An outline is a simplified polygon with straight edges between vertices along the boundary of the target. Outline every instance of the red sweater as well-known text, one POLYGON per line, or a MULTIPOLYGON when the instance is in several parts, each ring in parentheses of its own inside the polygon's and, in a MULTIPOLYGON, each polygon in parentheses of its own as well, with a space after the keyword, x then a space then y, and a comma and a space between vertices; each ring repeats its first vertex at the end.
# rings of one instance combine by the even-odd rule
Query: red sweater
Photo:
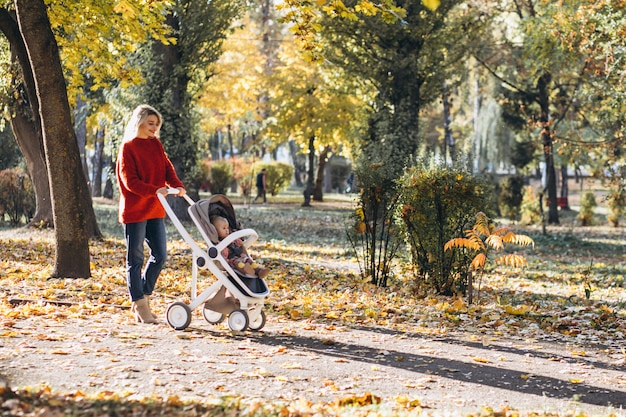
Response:
POLYGON ((165 211, 158 199, 156 192, 159 188, 166 186, 174 188, 183 187, 182 183, 177 176, 171 162, 165 153, 162 143, 156 138, 136 138, 122 144, 118 157, 116 167, 117 178, 120 191, 119 210, 119 221, 124 224, 141 222, 150 219, 165 217, 165 211))

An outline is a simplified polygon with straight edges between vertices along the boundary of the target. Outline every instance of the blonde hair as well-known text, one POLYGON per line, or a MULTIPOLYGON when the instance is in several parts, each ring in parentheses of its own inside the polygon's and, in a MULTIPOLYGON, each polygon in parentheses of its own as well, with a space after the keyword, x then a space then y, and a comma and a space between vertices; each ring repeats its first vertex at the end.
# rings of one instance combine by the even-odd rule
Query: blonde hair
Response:
POLYGON ((158 118, 158 126, 155 135, 158 138, 160 134, 160 129, 162 125, 162 115, 154 108, 146 104, 143 104, 136 107, 132 113, 131 117, 125 128, 123 139, 123 142, 129 141, 133 139, 137 136, 139 128, 146 120, 149 116, 153 115, 158 118))

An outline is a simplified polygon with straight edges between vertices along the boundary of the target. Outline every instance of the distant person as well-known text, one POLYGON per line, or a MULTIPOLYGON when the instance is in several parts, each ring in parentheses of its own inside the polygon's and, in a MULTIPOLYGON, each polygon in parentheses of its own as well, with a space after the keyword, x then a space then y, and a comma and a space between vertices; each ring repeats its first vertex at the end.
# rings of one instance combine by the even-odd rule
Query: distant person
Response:
POLYGON ((355 192, 355 176, 354 172, 351 172, 348 177, 346 181, 347 182, 346 193, 351 193, 355 192))
POLYGON ((266 175, 266 169, 264 168, 257 174, 256 179, 257 195, 253 201, 253 203, 257 201, 257 199, 261 198, 262 197, 264 205, 266 202, 266 192, 267 188, 266 175))
POLYGON ((116 164, 116 173, 120 191, 119 208, 119 221, 123 224, 126 244, 126 274, 128 290, 136 320, 143 323, 157 323, 156 317, 152 312, 149 305, 149 298, 152 294, 158 278, 167 257, 166 234, 164 219, 165 211, 156 194, 168 195, 168 187, 179 189, 178 197, 184 195, 186 191, 165 151, 158 135, 162 124, 162 116, 158 111, 147 105, 140 105, 134 110, 126 127, 116 164), (150 248, 150 256, 144 269, 144 242, 150 248))
MULTIPOLYGON (((236 239, 227 247, 223 250, 222 254, 227 260, 233 269, 242 275, 248 278, 252 278, 257 277, 263 279, 270 273, 269 269, 261 266, 252 260, 240 239, 236 239)), ((211 223, 215 228, 220 241, 227 237, 231 232, 230 226, 228 220, 222 216, 215 215, 210 218, 211 223)))

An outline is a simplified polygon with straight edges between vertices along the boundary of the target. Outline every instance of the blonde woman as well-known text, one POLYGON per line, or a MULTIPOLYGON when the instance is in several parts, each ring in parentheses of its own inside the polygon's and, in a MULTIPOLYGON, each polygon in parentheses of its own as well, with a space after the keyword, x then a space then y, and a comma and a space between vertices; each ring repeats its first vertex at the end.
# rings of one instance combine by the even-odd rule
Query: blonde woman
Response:
POLYGON ((117 158, 116 171, 120 191, 119 210, 119 221, 123 224, 127 249, 126 256, 126 274, 128 290, 132 303, 132 310, 137 321, 143 323, 158 323, 157 318, 150 309, 149 301, 167 257, 166 235, 164 222, 165 210, 158 200, 157 193, 167 196, 167 188, 178 188, 180 197, 185 194, 185 189, 165 151, 159 137, 160 129, 162 125, 162 116, 156 109, 147 105, 140 105, 134 110, 126 127, 122 144, 117 158), (144 241, 149 246, 150 256, 144 268, 144 241))

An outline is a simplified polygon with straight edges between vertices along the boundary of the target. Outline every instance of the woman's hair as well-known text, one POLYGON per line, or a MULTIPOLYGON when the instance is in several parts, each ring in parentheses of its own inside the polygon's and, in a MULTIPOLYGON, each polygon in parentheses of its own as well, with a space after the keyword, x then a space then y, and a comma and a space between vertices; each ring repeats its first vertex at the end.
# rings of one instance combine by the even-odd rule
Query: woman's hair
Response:
POLYGON ((146 121, 147 118, 151 115, 157 116, 158 120, 158 127, 155 133, 155 137, 159 137, 160 131, 162 124, 162 116, 157 110, 150 106, 145 104, 142 104, 135 108, 128 123, 127 124, 125 129, 123 138, 123 142, 129 141, 137 137, 139 126, 146 121))

